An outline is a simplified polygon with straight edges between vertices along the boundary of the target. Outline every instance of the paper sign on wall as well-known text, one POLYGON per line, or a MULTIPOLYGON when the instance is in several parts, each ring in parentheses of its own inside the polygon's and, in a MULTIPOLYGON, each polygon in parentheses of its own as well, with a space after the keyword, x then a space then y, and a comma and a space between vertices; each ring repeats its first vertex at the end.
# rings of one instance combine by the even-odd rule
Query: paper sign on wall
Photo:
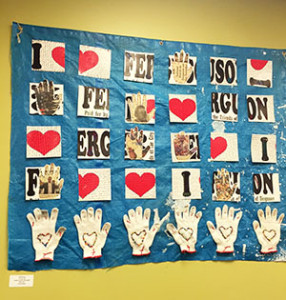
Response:
POLYGON ((279 174, 277 173, 266 173, 262 174, 253 174, 253 181, 254 201, 257 202, 280 202, 280 198, 279 179, 279 174))
POLYGON ((272 61, 255 59, 247 59, 247 85, 261 87, 267 88, 271 88, 272 86, 272 61))
POLYGON ((212 118, 213 120, 222 121, 237 122, 238 120, 238 96, 237 94, 227 93, 223 93, 213 92, 211 96, 212 114, 212 118))
POLYGON ((169 110, 170 122, 183 123, 197 123, 197 108, 196 95, 189 95, 169 94, 169 110))
POLYGON ((248 120, 250 122, 275 122, 274 107, 274 97, 271 95, 247 95, 248 120))
POLYGON ((233 86, 237 85, 237 60, 233 58, 232 58, 211 57, 210 60, 210 78, 211 84, 218 85, 226 85, 233 86))
POLYGON ((251 145, 251 152, 252 162, 257 163, 276 163, 277 161, 276 148, 276 135, 270 135, 252 134, 251 145))

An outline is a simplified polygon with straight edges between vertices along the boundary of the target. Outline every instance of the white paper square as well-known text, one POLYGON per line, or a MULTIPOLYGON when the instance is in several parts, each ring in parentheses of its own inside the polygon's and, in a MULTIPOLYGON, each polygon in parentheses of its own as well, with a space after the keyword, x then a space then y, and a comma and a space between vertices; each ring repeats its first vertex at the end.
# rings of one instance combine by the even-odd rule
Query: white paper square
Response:
POLYGON ((78 88, 78 106, 77 115, 79 116, 99 118, 109 118, 109 89, 101 88, 90 87, 79 85, 78 88))
POLYGON ((61 72, 65 72, 65 44, 59 42, 39 40, 32 40, 32 71, 42 71, 61 72))
POLYGON ((107 128, 78 128, 78 159, 110 159, 110 130, 107 128))
POLYGON ((34 275, 26 275, 22 274, 24 275, 10 275, 9 280, 9 286, 10 288, 19 287, 33 287, 34 283, 34 275))
POLYGON ((279 175, 278 173, 267 173, 263 174, 253 174, 253 182, 254 198, 254 202, 280 202, 279 175))
POLYGON ((274 105, 274 96, 272 95, 247 95, 248 118, 249 123, 250 122, 275 122, 274 105))
POLYGON ((272 72, 273 66, 272 61, 253 59, 247 59, 247 85, 267 88, 271 88, 272 86, 272 72))
POLYGON ((170 122, 181 123, 197 123, 197 106, 196 95, 192 94, 191 95, 173 94, 169 94, 169 110, 170 122))
POLYGON ((138 52, 130 51, 126 50, 125 52, 124 61, 124 80, 131 81, 149 83, 153 83, 154 60, 154 53, 138 52))
POLYGON ((237 161, 239 160, 238 151, 238 146, 237 135, 238 134, 234 133, 233 133, 211 132, 211 161, 237 161))
POLYGON ((110 169, 78 169, 79 189, 79 201, 111 201, 111 174, 110 169))
POLYGON ((125 199, 156 199, 156 169, 150 168, 152 169, 125 169, 125 199))
POLYGON ((211 84, 215 85, 219 85, 236 86, 237 84, 237 60, 233 58, 214 57, 210 57, 210 60, 211 84))
POLYGON ((182 132, 178 133, 171 133, 171 144, 172 162, 183 162, 190 161, 188 162, 196 161, 200 161, 200 160, 199 138, 198 133, 189 133, 182 132))
POLYGON ((110 78, 111 60, 111 50, 97 47, 93 47, 84 45, 80 45, 79 52, 79 60, 78 75, 92 77, 97 78, 108 79, 110 78))
POLYGON ((27 126, 26 147, 26 158, 38 158, 57 157, 61 157, 61 126, 27 126))
POLYGON ((176 200, 179 199, 184 199, 188 200, 193 199, 201 199, 201 194, 200 173, 200 169, 178 168, 173 168, 172 171, 172 198, 176 200))
POLYGON ((212 120, 218 121, 237 122, 238 120, 238 94, 226 93, 221 93, 213 92, 211 96, 212 116, 212 120))
POLYGON ((276 147, 276 135, 266 134, 265 135, 259 134, 252 134, 251 146, 251 150, 252 162, 255 163, 275 163, 277 162, 276 147))

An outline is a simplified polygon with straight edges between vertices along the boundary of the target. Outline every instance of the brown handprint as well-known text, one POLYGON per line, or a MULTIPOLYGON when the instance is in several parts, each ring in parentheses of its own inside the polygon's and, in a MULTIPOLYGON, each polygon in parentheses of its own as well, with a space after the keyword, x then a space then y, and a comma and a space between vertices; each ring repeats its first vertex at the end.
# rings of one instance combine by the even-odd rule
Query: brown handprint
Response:
POLYGON ((183 48, 180 53, 175 52, 174 58, 172 58, 171 63, 172 74, 175 81, 176 82, 181 84, 186 83, 187 83, 193 71, 193 67, 189 64, 189 54, 184 52, 183 48))
POLYGON ((143 130, 139 131, 138 127, 134 127, 136 128, 130 130, 130 131, 126 136, 126 149, 128 153, 129 158, 133 160, 134 159, 140 160, 140 159, 144 158, 150 149, 150 146, 146 147, 143 151, 143 141, 144 137, 143 130))
POLYGON ((218 174, 214 175, 214 187, 216 195, 217 200, 226 201, 230 201, 237 188, 237 183, 233 184, 231 184, 230 179, 230 175, 228 171, 222 167, 221 171, 217 169, 217 173, 218 174))

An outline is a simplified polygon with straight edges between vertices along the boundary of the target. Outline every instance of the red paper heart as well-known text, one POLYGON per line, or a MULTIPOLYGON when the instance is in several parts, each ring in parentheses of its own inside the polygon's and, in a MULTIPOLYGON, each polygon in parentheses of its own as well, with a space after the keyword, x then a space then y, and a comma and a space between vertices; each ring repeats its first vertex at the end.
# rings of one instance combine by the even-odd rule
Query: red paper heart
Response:
POLYGON ((92 51, 85 51, 84 53, 81 51, 80 50, 79 57, 79 72, 82 73, 94 67, 98 64, 99 59, 98 54, 92 51))
POLYGON ((255 59, 251 59, 251 65, 255 70, 259 70, 263 69, 268 62, 268 60, 261 60, 255 59))
POLYGON ((227 149, 227 140, 222 137, 217 137, 214 139, 211 138, 211 158, 214 159, 221 154, 227 149))
POLYGON ((88 173, 83 176, 83 178, 79 173, 78 177, 79 183, 79 196, 83 199, 89 194, 97 188, 99 184, 99 178, 96 174, 92 173, 88 173))
POLYGON ((27 143, 30 147, 39 152, 43 155, 45 155, 53 149, 59 145, 61 139, 60 134, 56 131, 50 130, 44 133, 44 134, 39 131, 35 130, 36 131, 30 131, 27 135, 27 143))
POLYGON ((169 107, 171 112, 182 120, 184 120, 183 121, 194 113, 196 109, 196 102, 191 99, 184 99, 182 102, 180 99, 176 98, 172 98, 169 102, 169 107))
POLYGON ((57 63, 64 68, 65 68, 65 48, 63 47, 57 47, 52 50, 52 57, 56 63, 57 63))
MULTIPOLYGON (((155 100, 153 99, 148 99, 147 102, 147 106, 146 110, 147 108, 147 113, 149 114, 154 108, 155 110, 155 100)), ((155 119, 155 115, 154 113, 153 119, 155 119)))
POLYGON ((127 187, 139 196, 141 197, 147 192, 154 187, 156 180, 154 174, 150 173, 144 173, 140 176, 139 174, 133 172, 128 174, 125 178, 125 182, 127 187))

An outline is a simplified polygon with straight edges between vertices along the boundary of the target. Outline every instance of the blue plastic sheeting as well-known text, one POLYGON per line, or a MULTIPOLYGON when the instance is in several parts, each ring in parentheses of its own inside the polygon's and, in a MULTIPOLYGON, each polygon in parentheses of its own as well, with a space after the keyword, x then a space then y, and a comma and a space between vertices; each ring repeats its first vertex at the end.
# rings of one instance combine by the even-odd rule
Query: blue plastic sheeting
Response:
POLYGON ((13 23, 12 32, 12 109, 11 164, 9 204, 9 270, 76 269, 104 268, 127 264, 184 260, 244 260, 269 261, 286 259, 286 226, 281 226, 281 241, 278 246, 278 252, 270 255, 259 254, 260 247, 252 226, 253 220, 257 219, 257 209, 266 207, 265 203, 259 204, 253 202, 252 173, 280 172, 281 203, 269 204, 272 208, 276 207, 279 213, 286 213, 285 198, 285 185, 286 147, 285 136, 286 72, 286 61, 283 55, 283 50, 237 47, 166 41, 113 35, 69 30, 22 25, 21 43, 17 42, 17 24, 13 23), (201 168, 202 199, 190 201, 203 213, 198 229, 197 253, 193 254, 181 254, 172 237, 166 234, 166 222, 156 236, 149 257, 132 257, 132 251, 122 219, 123 215, 140 204, 144 208, 158 208, 160 217, 171 211, 170 221, 175 224, 174 215, 167 199, 171 190, 171 170, 175 167, 201 168), (209 219, 215 224, 214 211, 217 206, 223 207, 224 202, 212 202, 212 174, 219 168, 226 168, 230 171, 241 172, 241 202, 227 204, 243 211, 233 254, 217 254, 215 244, 205 224, 209 219), (138 93, 154 94, 156 98, 156 125, 140 125, 145 130, 155 130, 156 142, 156 161, 132 161, 124 160, 124 132, 135 125, 125 123, 124 101, 126 93, 138 93), (225 122, 226 132, 238 133, 239 162, 209 162, 210 154, 210 134, 212 130, 211 107, 211 93, 216 91, 238 93, 238 123, 225 122), (50 210, 54 207, 60 208, 57 227, 64 226, 67 230, 55 252, 54 261, 46 261, 34 262, 34 250, 32 246, 31 229, 25 215, 37 207, 50 210), (103 222, 110 221, 112 226, 101 258, 83 260, 73 216, 89 206, 103 209, 103 222), (61 176, 65 181, 60 200, 38 201, 25 201, 25 166, 42 166, 52 162, 61 167, 61 176), (47 79, 64 85, 64 116, 29 115, 29 83, 41 81, 47 79), (62 134, 62 158, 26 159, 26 128, 28 126, 61 126, 62 134), (111 168, 112 202, 78 202, 78 168, 111 168), (31 39, 64 42, 66 47, 66 68, 64 73, 32 71, 31 64, 31 39), (77 160, 77 128, 110 128, 111 136, 111 160, 77 160), (110 119, 103 119, 77 117, 77 94, 79 85, 102 87, 110 89, 110 119), (78 76, 78 65, 79 45, 96 46, 112 50, 111 71, 110 80, 78 76), (125 168, 156 168, 157 196, 156 200, 125 200, 125 168), (197 86, 172 85, 168 84, 168 56, 183 49, 197 58, 197 86), (154 53, 154 84, 139 83, 123 80, 125 50, 154 53), (170 132, 199 132, 201 158, 201 162, 171 163, 170 132), (196 94, 197 100, 198 124, 178 124, 169 122, 168 94, 196 94), (277 164, 252 164, 250 146, 252 133, 272 133, 277 135, 277 164), (248 123, 247 118, 246 94, 259 95, 274 95, 276 123, 248 123), (210 84, 210 56, 237 58, 238 85, 233 87, 225 86, 215 86, 210 84), (273 87, 269 89, 247 86, 246 77, 246 58, 273 60, 273 87), (244 243, 247 249, 243 254, 244 243))

